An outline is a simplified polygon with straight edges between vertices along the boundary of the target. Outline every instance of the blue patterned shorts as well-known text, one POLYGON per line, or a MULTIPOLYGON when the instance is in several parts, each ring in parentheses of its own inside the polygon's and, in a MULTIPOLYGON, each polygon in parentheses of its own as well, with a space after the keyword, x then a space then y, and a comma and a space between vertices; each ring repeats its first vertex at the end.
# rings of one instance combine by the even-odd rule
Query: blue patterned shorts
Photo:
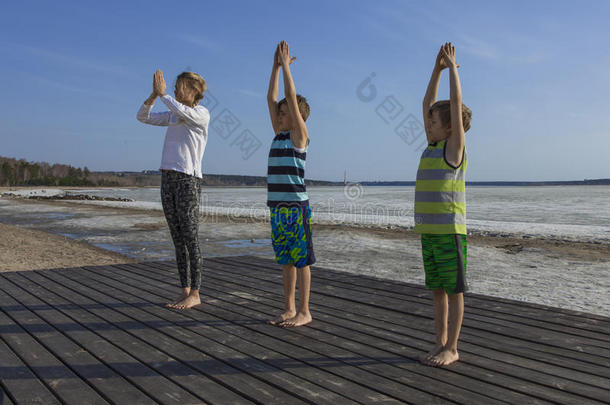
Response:
POLYGON ((315 258, 313 247, 310 221, 312 213, 309 206, 298 206, 284 207, 270 207, 270 214, 272 242, 277 262, 281 265, 292 264, 299 269, 315 263, 315 258))

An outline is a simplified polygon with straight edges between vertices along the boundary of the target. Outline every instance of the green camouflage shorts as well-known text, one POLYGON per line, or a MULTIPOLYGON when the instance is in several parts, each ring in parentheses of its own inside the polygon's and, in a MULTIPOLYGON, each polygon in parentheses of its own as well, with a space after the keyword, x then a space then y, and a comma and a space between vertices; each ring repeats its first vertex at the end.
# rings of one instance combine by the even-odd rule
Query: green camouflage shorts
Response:
POLYGON ((425 282, 426 288, 433 290, 443 290, 449 294, 461 293, 467 290, 466 276, 467 258, 467 242, 466 235, 460 234, 421 234, 422 253, 425 272, 425 282))

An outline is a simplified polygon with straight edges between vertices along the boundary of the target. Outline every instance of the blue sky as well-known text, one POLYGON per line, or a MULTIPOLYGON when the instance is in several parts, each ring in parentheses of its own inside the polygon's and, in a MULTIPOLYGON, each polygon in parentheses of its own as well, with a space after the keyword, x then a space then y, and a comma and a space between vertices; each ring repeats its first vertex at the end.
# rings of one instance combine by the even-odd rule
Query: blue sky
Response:
MULTIPOLYGON (((241 123, 233 133, 220 133, 211 126, 203 164, 204 173, 265 175, 267 151, 273 136, 265 100, 274 47, 281 40, 287 40, 298 60, 291 66, 297 90, 308 98, 311 108, 307 178, 342 181, 345 169, 350 180, 414 180, 419 159, 421 103, 439 46, 447 40, 455 43, 465 102, 473 111, 472 129, 467 133, 470 180, 573 180, 610 177, 608 158, 610 150, 610 64, 609 29, 610 1, 571 2, 543 1, 490 2, 486 1, 269 1, 179 2, 179 8, 168 8, 171 2, 141 1, 25 1, 5 3, 0 19, 1 82, 5 94, 0 101, 0 155, 105 170, 139 170, 159 168, 165 129, 140 124, 134 117, 143 100, 150 94, 153 72, 160 67, 170 84, 183 69, 197 71, 207 79, 212 120, 227 110, 241 123), (262 143, 246 160, 238 140, 245 129, 262 143), (374 98, 368 86, 358 87, 373 74, 374 98), (395 131, 404 122, 411 124, 401 138, 395 131)), ((448 98, 448 76, 443 76, 438 98, 448 98)))

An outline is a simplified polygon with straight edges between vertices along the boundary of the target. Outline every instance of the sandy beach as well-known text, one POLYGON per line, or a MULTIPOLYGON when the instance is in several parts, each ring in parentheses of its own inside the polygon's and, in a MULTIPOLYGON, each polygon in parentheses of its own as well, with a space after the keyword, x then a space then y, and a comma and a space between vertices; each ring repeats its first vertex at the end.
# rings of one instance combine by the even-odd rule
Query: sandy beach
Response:
POLYGON ((0 272, 87 266, 133 262, 135 260, 126 256, 93 246, 89 243, 46 232, 0 223, 0 258, 0 272))
MULTIPOLYGON (((174 252, 163 213, 158 210, 135 209, 68 201, 43 201, 0 198, 0 230, 5 236, 0 244, 3 271, 106 264, 130 261, 174 260, 174 252)), ((525 237, 473 235, 469 235, 468 281, 471 292, 607 315, 610 311, 609 290, 610 249, 607 243, 583 242, 525 237)), ((322 224, 313 222, 313 231, 317 266, 384 278, 423 284, 424 278, 419 237, 411 231, 398 228, 390 229, 340 224, 322 224)), ((268 223, 247 218, 203 215, 200 224, 200 240, 205 257, 252 255, 273 258, 268 223)))

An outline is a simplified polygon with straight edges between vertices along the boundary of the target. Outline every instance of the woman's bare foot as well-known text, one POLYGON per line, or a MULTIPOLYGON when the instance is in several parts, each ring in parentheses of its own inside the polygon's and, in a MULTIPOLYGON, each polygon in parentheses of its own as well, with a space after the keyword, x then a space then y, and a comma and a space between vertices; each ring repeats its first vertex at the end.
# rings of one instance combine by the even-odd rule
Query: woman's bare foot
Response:
POLYGON ((192 290, 190 294, 185 298, 181 301, 176 304, 173 308, 183 310, 185 309, 189 309, 200 304, 201 304, 201 302, 198 290, 192 290))
POLYGON ((436 356, 443 351, 444 347, 443 345, 437 344, 436 344, 434 348, 424 356, 420 357, 420 362, 423 364, 429 365, 429 361, 435 356, 436 356))
POLYGON ((177 305, 188 297, 190 293, 190 288, 184 288, 181 294, 180 295, 174 302, 168 303, 166 305, 167 308, 176 308, 176 304, 177 305))
POLYGON ((268 320, 268 324, 273 325, 277 325, 287 320, 292 318, 296 315, 296 311, 285 311, 285 312, 276 317, 276 318, 268 320))
POLYGON ((427 364, 433 366, 445 366, 453 363, 459 360, 459 356, 456 350, 445 349, 435 356, 431 358, 427 364))
POLYGON ((311 322, 312 318, 310 314, 308 313, 305 314, 300 312, 295 316, 280 323, 279 326, 287 328, 303 326, 311 322))

